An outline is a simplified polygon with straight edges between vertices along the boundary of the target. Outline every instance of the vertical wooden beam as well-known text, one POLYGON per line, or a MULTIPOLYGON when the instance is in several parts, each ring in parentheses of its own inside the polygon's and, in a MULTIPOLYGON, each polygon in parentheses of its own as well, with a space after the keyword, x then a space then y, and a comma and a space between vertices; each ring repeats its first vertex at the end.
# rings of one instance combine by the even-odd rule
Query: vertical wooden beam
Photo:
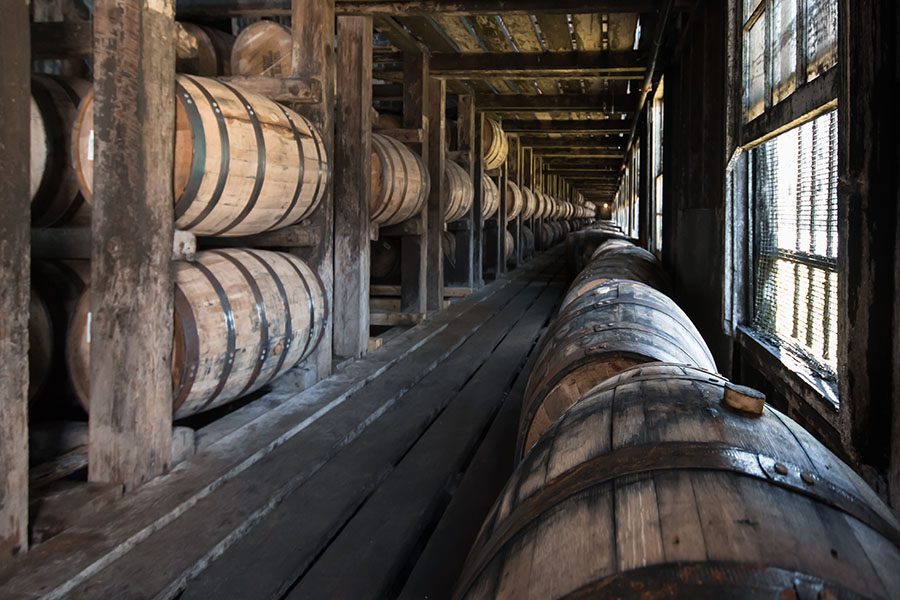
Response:
POLYGON ((97 0, 94 5, 94 137, 95 151, 92 220, 91 350, 89 480, 122 482, 128 490, 167 470, 171 461, 172 399, 171 356, 173 328, 173 284, 171 262, 174 223, 172 171, 175 128, 174 0, 97 0))
POLYGON ((472 209, 464 219, 467 224, 468 229, 456 236, 456 266, 452 278, 447 274, 447 282, 456 285, 472 288, 476 287, 476 271, 480 271, 480 263, 474 264, 476 230, 480 231, 482 225, 481 214, 481 179, 475 177, 474 150, 473 146, 474 138, 475 116, 474 95, 461 95, 458 101, 457 134, 457 150, 462 153, 464 157, 462 161, 472 179, 475 193, 472 209))
POLYGON ((428 159, 427 163, 431 180, 431 187, 427 204, 427 240, 426 244, 427 270, 426 279, 427 311, 440 311, 443 307, 443 297, 444 277, 443 270, 444 260, 442 250, 442 234, 444 230, 444 212, 446 188, 444 176, 446 153, 445 137, 446 133, 446 80, 429 77, 426 81, 428 86, 427 121, 429 125, 427 141, 428 149, 428 159))
MULTIPOLYGON (((509 135, 509 151, 507 164, 509 171, 509 178, 521 189, 522 185, 521 170, 521 146, 518 135, 509 135)), ((513 238, 514 248, 513 265, 518 266, 522 261, 522 243, 521 229, 522 219, 520 214, 514 220, 510 221, 508 227, 513 238)))
POLYGON ((500 205, 497 216, 498 252, 495 274, 498 277, 507 271, 506 255, 507 251, 506 237, 505 232, 509 223, 508 218, 507 204, 508 198, 509 163, 507 162, 500 167, 500 175, 498 184, 500 188, 500 205))
POLYGON ((482 184, 483 168, 483 139, 482 135, 485 116, 480 113, 475 113, 472 134, 473 175, 476 198, 472 208, 475 215, 475 221, 478 225, 473 232, 473 263, 475 267, 475 286, 481 288, 484 284, 484 255, 485 221, 482 217, 482 205, 484 189, 482 184))
POLYGON ((896 92, 900 77, 898 50, 898 5, 890 0, 841 0, 839 7, 839 63, 841 83, 839 101, 839 256, 840 306, 844 307, 839 335, 841 348, 839 354, 843 440, 862 463, 890 471, 890 494, 896 508, 900 500, 900 441, 892 437, 891 422, 900 413, 900 395, 893 385, 898 379, 896 372, 900 367, 886 349, 897 347, 898 322, 887 328, 895 316, 896 249, 898 245, 897 216, 900 187, 900 149, 897 144, 900 129, 896 117, 896 92))
POLYGON ((337 20, 337 100, 334 161, 334 220, 335 226, 334 245, 335 281, 341 283, 334 288, 334 354, 343 357, 360 357, 367 351, 369 333, 370 207, 371 193, 372 70, 372 17, 339 16, 337 20))
POLYGON ((28 329, 30 286, 30 172, 29 168, 30 144, 30 74, 31 62, 28 3, 15 2, 6 7, 0 26, 0 107, 0 279, 2 286, 0 293, 0 475, 0 565, 27 549, 28 503, 28 329))
MULTIPOLYGON (((334 104, 335 61, 334 56, 335 22, 334 0, 292 0, 291 7, 292 31, 292 72, 294 76, 319 80, 323 90, 321 103, 311 105, 299 105, 297 109, 316 126, 322 137, 325 152, 329 165, 334 165, 334 104)), ((320 232, 321 240, 315 248, 299 248, 292 251, 308 262, 311 268, 316 270, 325 288, 328 310, 334 306, 334 213, 333 176, 328 181, 321 203, 307 221, 320 232)), ((333 321, 329 316, 319 345, 316 350, 305 362, 307 376, 303 383, 310 385, 332 373, 333 321)))
MULTIPOLYGON (((426 311, 427 291, 426 286, 427 270, 428 266, 426 253, 428 228, 428 211, 426 207, 419 216, 414 218, 420 220, 422 235, 404 235, 401 240, 401 311, 423 315, 426 311)), ((428 140, 429 123, 425 117, 429 89, 428 82, 430 76, 428 58, 425 54, 408 52, 403 54, 404 64, 403 117, 404 128, 422 129, 423 140, 428 140)), ((423 143, 414 148, 420 155, 425 165, 429 165, 429 143, 423 143)))

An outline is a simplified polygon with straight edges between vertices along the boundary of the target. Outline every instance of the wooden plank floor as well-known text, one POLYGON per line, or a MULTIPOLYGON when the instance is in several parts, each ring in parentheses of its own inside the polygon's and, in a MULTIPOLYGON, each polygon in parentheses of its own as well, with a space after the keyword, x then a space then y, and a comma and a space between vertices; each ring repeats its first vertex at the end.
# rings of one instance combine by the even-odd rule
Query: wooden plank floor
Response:
POLYGON ((507 440, 517 418, 527 358, 564 292, 561 253, 557 248, 399 336, 365 358, 346 365, 332 377, 299 394, 287 376, 268 395, 198 432, 198 454, 182 467, 120 502, 101 523, 90 520, 36 548, 10 572, 0 573, 0 596, 7 598, 55 597, 181 598, 378 598, 427 592, 430 598, 448 596, 479 524, 512 468, 513 442, 507 440), (438 593, 427 590, 429 582, 440 583, 438 593))

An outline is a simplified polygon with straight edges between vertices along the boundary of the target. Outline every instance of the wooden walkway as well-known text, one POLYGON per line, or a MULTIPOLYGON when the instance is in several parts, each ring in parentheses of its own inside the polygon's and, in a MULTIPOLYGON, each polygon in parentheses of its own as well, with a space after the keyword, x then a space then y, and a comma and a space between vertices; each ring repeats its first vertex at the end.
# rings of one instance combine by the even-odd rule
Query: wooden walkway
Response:
POLYGON ((115 505, 108 512, 81 523, 31 551, 10 573, 0 573, 0 597, 151 598, 447 598, 483 519, 511 471, 519 406, 534 346, 566 289, 559 247, 386 343, 381 349, 340 369, 335 375, 298 394, 290 377, 282 379, 271 393, 198 432, 198 452, 192 460, 115 505))

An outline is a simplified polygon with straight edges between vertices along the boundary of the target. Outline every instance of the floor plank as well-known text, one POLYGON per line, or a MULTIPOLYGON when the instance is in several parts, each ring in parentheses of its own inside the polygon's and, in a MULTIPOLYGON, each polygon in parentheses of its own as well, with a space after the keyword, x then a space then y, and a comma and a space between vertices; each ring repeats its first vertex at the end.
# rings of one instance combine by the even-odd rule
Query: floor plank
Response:
POLYGON ((448 487, 466 465, 499 404, 523 366, 524 358, 563 292, 562 285, 553 285, 542 293, 527 314, 493 351, 490 358, 468 383, 337 537, 287 597, 292 599, 337 597, 354 599, 393 597, 416 556, 428 531, 446 504, 448 487))
POLYGON ((539 294, 529 288, 544 288, 547 281, 540 279, 527 287, 483 325, 437 368, 419 382, 388 411, 293 494, 285 498, 276 510, 218 559, 197 580, 190 583, 182 598, 277 598, 299 577, 358 508, 387 476, 402 457, 490 355, 492 350, 507 334, 534 303, 539 294))

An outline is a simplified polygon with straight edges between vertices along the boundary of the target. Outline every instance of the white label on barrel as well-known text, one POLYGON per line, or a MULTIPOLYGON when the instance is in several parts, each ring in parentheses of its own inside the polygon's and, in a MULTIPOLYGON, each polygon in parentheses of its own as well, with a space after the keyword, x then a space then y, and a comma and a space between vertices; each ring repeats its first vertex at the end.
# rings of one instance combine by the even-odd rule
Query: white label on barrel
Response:
POLYGON ((90 345, 91 339, 91 330, 92 316, 92 312, 89 311, 87 314, 87 324, 85 332, 86 338, 86 342, 90 345))
POLYGON ((87 153, 87 157, 88 161, 94 161, 94 132, 92 128, 89 132, 88 141, 87 153))

